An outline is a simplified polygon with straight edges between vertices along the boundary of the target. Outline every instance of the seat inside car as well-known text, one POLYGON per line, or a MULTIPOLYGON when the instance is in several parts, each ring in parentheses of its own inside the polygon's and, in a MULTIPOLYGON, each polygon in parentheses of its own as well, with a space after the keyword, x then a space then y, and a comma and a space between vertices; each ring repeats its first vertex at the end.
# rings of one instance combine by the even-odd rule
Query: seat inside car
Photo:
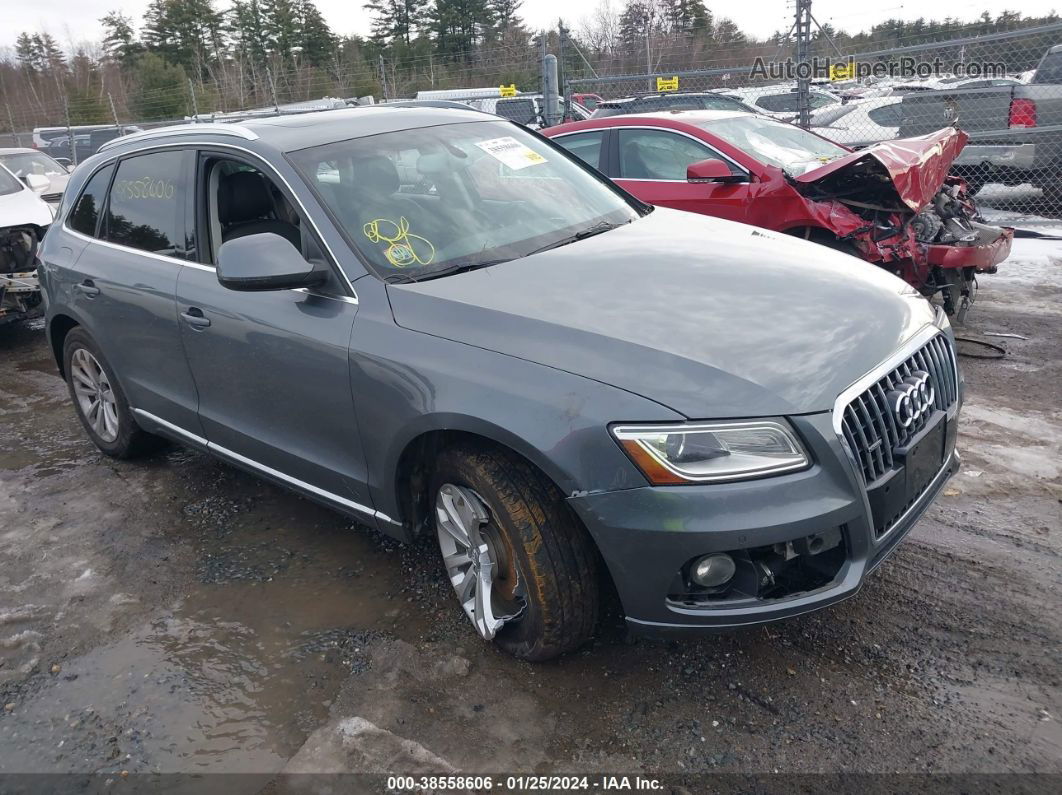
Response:
POLYGON ((278 217, 278 212, 271 185, 263 175, 255 171, 237 171, 223 176, 218 183, 218 219, 221 224, 221 242, 249 235, 263 233, 274 233, 286 239, 301 252, 302 248, 301 233, 297 225, 278 217))

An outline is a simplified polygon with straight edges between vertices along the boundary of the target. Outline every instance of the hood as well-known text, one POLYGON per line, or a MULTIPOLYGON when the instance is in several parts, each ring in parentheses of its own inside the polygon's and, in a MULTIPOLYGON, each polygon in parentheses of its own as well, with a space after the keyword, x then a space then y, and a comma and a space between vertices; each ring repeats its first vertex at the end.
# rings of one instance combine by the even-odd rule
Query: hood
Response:
POLYGON ((700 419, 805 413, 831 409, 837 394, 885 359, 933 316, 928 303, 899 279, 863 261, 819 245, 755 227, 657 207, 654 212, 623 227, 560 248, 479 270, 414 284, 387 285, 396 322, 403 327, 517 357, 606 383, 658 402, 690 418, 700 419))
POLYGON ((53 218, 51 210, 38 194, 24 187, 23 189, 10 194, 0 195, 0 227, 6 227, 24 225, 34 225, 45 227, 52 223, 53 218))
POLYGON ((952 128, 946 128, 927 135, 881 142, 839 158, 794 178, 797 183, 818 186, 827 191, 845 184, 845 193, 847 198, 862 198, 851 194, 852 180, 863 181, 877 189, 880 184, 880 175, 885 174, 900 201, 913 211, 918 212, 934 198, 943 184, 951 165, 965 145, 969 137, 965 132, 952 128))

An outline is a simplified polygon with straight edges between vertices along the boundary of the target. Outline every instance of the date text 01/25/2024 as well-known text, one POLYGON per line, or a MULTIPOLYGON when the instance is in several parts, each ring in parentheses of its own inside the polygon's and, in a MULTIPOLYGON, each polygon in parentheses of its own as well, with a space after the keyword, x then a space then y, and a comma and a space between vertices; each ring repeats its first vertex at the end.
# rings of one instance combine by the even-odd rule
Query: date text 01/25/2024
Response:
POLYGON ((593 791, 655 791, 663 789, 663 783, 657 779, 643 776, 607 775, 594 776, 532 775, 457 775, 407 776, 387 776, 386 791, 395 793, 412 792, 417 793, 455 791, 485 792, 490 791, 508 792, 593 791))

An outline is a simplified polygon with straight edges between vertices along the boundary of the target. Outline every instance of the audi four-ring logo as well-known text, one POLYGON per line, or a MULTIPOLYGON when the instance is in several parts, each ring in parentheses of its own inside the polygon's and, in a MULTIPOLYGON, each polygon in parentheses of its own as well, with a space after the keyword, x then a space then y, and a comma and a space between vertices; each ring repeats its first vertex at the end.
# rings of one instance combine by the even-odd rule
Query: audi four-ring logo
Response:
POLYGON ((914 370, 912 374, 904 378, 887 396, 889 407, 900 427, 907 428, 924 415, 932 410, 935 393, 927 372, 920 370, 914 370))

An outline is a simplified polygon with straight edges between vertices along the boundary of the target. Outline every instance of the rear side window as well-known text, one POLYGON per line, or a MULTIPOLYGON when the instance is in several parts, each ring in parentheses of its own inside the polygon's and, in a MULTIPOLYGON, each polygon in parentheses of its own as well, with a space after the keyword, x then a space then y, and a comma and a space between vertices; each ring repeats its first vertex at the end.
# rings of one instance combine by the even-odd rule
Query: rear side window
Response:
POLYGON ((119 163, 109 198, 104 238, 111 242, 162 255, 178 256, 182 211, 187 195, 183 152, 169 150, 130 158, 119 163))
POLYGON ((880 126, 888 127, 899 126, 901 122, 902 112, 901 102, 892 104, 869 110, 868 115, 870 119, 880 126))
POLYGON ((533 100, 529 98, 523 99, 499 100, 496 105, 496 114, 502 117, 524 125, 529 125, 535 122, 535 106, 533 100))
POLYGON ((756 105, 770 112, 795 112, 799 110, 798 96, 794 93, 789 93, 785 94, 779 94, 762 96, 756 101, 756 105))
POLYGON ((555 140, 555 142, 594 168, 599 168, 603 131, 595 131, 564 136, 555 140))
POLYGON ((1031 81, 1034 84, 1053 84, 1062 83, 1062 51, 1047 53, 1039 64, 1031 81))
POLYGON ((68 222, 69 228, 86 235, 95 237, 107 189, 114 169, 114 165, 108 165, 95 173, 88 182, 73 207, 68 222))

